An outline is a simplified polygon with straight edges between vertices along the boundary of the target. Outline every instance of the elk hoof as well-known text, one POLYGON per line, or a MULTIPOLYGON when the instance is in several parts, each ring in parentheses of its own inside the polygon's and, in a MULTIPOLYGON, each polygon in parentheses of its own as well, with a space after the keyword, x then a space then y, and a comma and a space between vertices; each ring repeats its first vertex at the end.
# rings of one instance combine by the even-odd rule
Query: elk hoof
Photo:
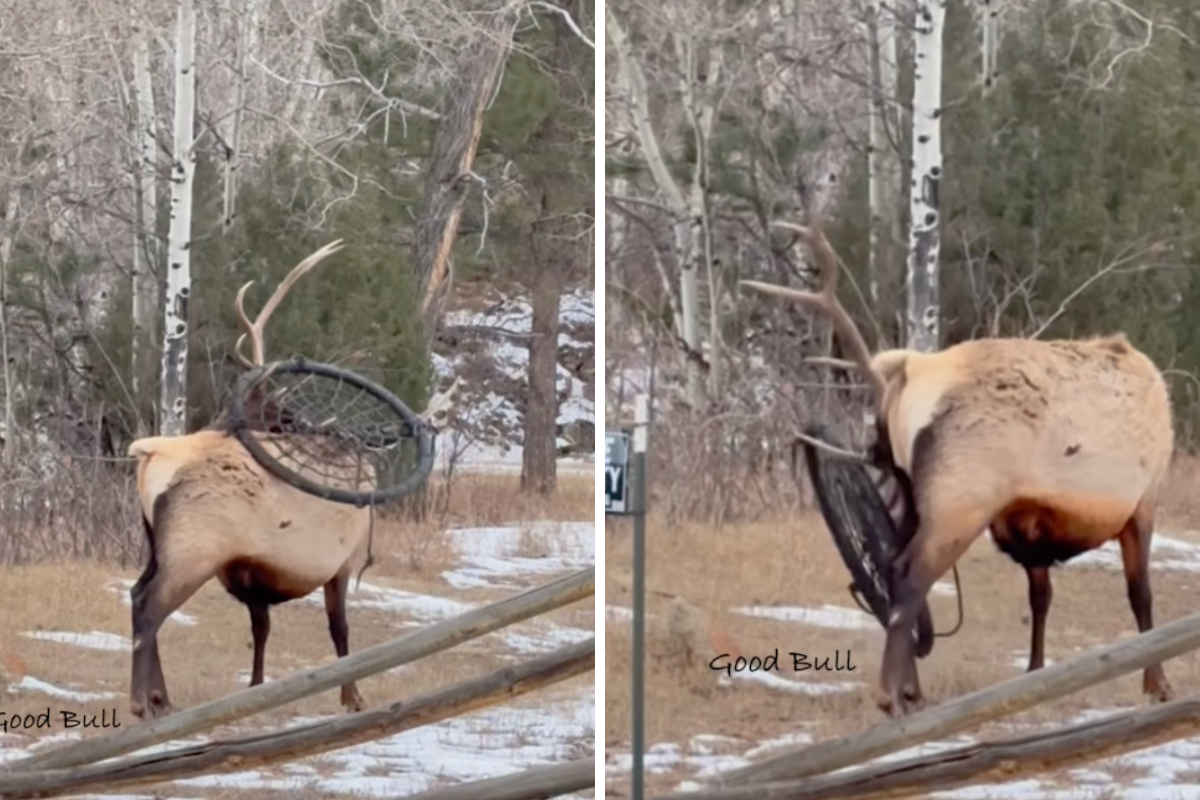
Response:
POLYGON ((344 692, 342 698, 342 706, 347 712, 354 713, 360 712, 366 709, 366 705, 362 697, 355 691, 353 692, 344 692))
POLYGON ((137 700, 131 701, 130 708, 132 715, 136 718, 150 721, 167 716, 175 711, 169 700, 160 692, 155 691, 150 693, 149 697, 143 700, 137 700))
POLYGON ((894 719, 903 717, 921 710, 925 704, 924 699, 919 692, 911 687, 905 687, 897 692, 887 692, 877 697, 877 706, 884 714, 894 719))
POLYGON ((1155 685, 1145 687, 1145 693, 1151 697, 1152 703, 1164 703, 1169 702, 1175 698, 1174 689, 1164 680, 1155 685))

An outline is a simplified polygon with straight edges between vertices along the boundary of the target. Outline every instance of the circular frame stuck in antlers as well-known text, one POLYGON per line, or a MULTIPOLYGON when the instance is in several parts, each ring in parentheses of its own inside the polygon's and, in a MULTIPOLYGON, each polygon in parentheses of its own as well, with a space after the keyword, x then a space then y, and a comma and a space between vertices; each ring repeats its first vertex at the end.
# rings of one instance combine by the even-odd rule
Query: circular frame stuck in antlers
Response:
MULTIPOLYGON (((850 588, 857 601, 887 629, 891 603, 888 577, 901 547, 899 532, 865 464, 859 459, 838 454, 842 445, 827 426, 814 422, 805 431, 806 437, 802 442, 806 464, 820 510, 841 557, 853 579, 850 588), (814 442, 825 442, 829 448, 815 446, 814 442)), ((919 629, 914 624, 913 639, 920 641, 919 629)))
POLYGON ((264 469, 293 487, 323 499, 359 506, 378 505, 412 494, 427 480, 434 462, 434 429, 394 394, 369 379, 345 369, 297 358, 253 368, 241 376, 234 390, 229 413, 230 430, 264 469))

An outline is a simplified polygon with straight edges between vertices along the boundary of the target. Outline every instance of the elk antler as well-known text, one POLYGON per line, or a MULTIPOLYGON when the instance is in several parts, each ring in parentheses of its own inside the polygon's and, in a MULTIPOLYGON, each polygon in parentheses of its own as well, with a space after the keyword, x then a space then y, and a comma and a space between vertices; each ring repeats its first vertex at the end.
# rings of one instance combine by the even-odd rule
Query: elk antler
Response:
POLYGON ((837 298, 839 269, 838 258, 820 229, 807 227, 784 222, 774 222, 775 226, 796 232, 814 253, 822 278, 822 287, 818 293, 797 290, 781 286, 754 281, 739 281, 740 285, 765 293, 793 300, 828 314, 838 336, 849 350, 853 362, 874 390, 877 405, 883 401, 885 386, 882 376, 872 368, 870 351, 861 333, 837 298))
POLYGON ((235 344, 234 355, 241 365, 247 368, 253 368, 264 364, 263 330, 266 322, 292 286, 305 274, 329 255, 340 250, 343 240, 339 239, 327 245, 309 256, 292 269, 265 304, 254 323, 249 321, 244 310, 244 296, 253 281, 247 283, 238 291, 235 302, 235 309, 240 327, 244 331, 235 344), (247 359, 242 352, 242 344, 247 336, 251 337, 252 359, 247 359))

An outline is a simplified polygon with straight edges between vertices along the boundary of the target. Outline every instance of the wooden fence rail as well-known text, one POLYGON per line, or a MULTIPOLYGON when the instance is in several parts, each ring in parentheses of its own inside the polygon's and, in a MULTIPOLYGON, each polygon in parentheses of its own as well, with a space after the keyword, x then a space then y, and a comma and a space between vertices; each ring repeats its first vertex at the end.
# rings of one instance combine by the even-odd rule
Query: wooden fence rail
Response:
POLYGON ((404 800, 543 800, 595 787, 595 757, 533 768, 520 773, 484 779, 405 796, 404 800))
POLYGON ((413 633, 367 648, 327 665, 302 671, 285 679, 255 686, 155 721, 38 754, 0 766, 0 777, 6 773, 55 770, 98 762, 240 719, 422 658, 595 594, 595 571, 592 567, 527 591, 510 598, 425 627, 413 633))
POLYGON ((595 641, 594 637, 516 666, 506 667, 476 679, 377 709, 252 737, 193 745, 165 752, 92 765, 5 776, 0 776, 0 799, 7 800, 54 797, 103 786, 104 791, 207 774, 237 772, 325 752, 407 731, 495 704, 595 669, 595 641))
POLYGON ((1159 704, 1059 729, 1014 737, 996 742, 975 744, 947 751, 817 777, 661 796, 658 800, 883 800, 952 789, 980 783, 999 784, 1042 772, 1068 768, 1109 758, 1188 736, 1200 731, 1200 696, 1159 704))
MULTIPOLYGON (((953 734, 1026 709, 1200 648, 1200 612, 1180 619, 1126 641, 1109 645, 1034 672, 1024 674, 938 706, 928 708, 906 718, 887 721, 865 732, 797 749, 762 762, 719 775, 713 782, 719 786, 744 786, 804 778, 848 767, 937 738, 953 734)), ((687 794, 691 798, 700 798, 701 794, 687 794)))

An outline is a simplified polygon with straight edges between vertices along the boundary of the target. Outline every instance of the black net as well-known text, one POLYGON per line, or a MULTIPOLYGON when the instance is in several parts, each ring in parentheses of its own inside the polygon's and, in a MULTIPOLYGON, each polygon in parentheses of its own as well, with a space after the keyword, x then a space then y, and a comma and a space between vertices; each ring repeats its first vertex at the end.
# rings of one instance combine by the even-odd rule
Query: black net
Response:
MULTIPOLYGON (((902 549, 901 537, 867 463, 857 458, 837 453, 813 444, 812 440, 824 442, 839 451, 844 447, 826 426, 816 423, 804 430, 809 440, 803 442, 806 463, 820 510, 841 557, 852 577, 850 590, 856 601, 886 629, 891 603, 889 578, 893 563, 902 549)), ((920 657, 924 657, 932 645, 932 626, 927 604, 923 604, 913 631, 920 657)))
POLYGON ((230 416, 233 430, 263 467, 300 489, 324 498, 359 505, 376 504, 401 497, 418 489, 431 471, 433 454, 432 433, 404 403, 382 387, 357 374, 333 366, 296 360, 262 367, 245 375, 235 391, 230 416))

